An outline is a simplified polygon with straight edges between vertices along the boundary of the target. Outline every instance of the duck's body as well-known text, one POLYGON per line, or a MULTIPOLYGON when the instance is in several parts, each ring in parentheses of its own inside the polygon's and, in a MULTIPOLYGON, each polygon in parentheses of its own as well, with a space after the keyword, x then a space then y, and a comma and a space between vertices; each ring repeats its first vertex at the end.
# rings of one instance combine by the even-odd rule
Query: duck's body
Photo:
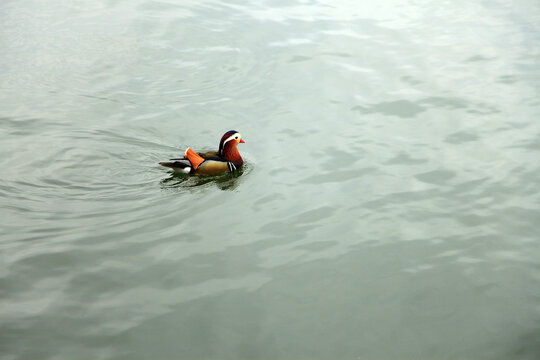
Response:
POLYGON ((238 151, 237 147, 239 143, 244 143, 239 133, 233 130, 224 134, 221 139, 218 151, 214 152, 205 152, 197 153, 190 148, 187 149, 183 158, 179 159, 172 159, 168 162, 160 162, 159 164, 187 174, 208 175, 217 175, 235 171, 243 165, 243 160, 238 151))

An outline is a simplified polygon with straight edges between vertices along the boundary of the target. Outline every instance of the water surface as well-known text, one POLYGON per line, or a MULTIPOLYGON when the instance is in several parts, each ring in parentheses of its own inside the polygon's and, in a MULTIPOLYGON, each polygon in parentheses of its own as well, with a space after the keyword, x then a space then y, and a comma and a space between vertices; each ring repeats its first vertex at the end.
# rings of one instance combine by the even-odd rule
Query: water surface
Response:
POLYGON ((0 6, 0 264, 0 359, 538 359, 540 352, 540 247, 539 243, 540 115, 540 3, 529 0, 508 3, 476 0, 466 3, 419 1, 354 2, 350 1, 83 1, 65 3, 54 1, 4 1, 0 6), (239 146, 247 165, 239 175, 207 179, 177 177, 156 163, 182 154, 187 145, 199 150, 217 147, 221 135, 230 128, 240 131, 247 143, 239 146))

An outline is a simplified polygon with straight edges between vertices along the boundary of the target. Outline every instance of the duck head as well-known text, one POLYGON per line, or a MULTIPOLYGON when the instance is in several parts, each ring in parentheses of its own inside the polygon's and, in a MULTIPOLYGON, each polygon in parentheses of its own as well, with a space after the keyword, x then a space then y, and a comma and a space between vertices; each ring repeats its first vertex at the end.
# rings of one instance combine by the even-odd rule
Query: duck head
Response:
POLYGON ((229 161, 233 162, 237 166, 242 166, 243 161, 238 151, 237 147, 239 143, 246 143, 242 138, 241 134, 234 130, 228 131, 222 136, 219 147, 218 154, 229 161))

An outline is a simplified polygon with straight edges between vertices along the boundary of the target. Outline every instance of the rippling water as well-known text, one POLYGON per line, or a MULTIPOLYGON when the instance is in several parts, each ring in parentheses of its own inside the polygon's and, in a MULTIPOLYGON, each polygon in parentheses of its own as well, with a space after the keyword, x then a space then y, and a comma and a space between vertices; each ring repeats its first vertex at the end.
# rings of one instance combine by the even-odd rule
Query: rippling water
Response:
POLYGON ((538 359, 540 355, 540 190, 540 3, 530 0, 509 2, 475 0, 465 3, 422 1, 355 2, 351 1, 115 1, 7 1, 0 3, 0 261, 0 359, 538 359), (202 149, 216 148, 220 137, 228 129, 241 131, 247 143, 239 148, 247 163, 241 174, 207 179, 187 178, 171 174, 156 162, 181 155, 186 146, 202 149))

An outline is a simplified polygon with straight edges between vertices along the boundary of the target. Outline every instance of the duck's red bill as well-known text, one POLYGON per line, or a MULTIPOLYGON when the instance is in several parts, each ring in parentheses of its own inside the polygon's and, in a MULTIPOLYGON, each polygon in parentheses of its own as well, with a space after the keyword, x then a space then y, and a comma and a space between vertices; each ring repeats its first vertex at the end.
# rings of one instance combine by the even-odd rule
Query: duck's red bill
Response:
POLYGON ((242 139, 240 139, 240 143, 244 143, 246 142, 242 139))

